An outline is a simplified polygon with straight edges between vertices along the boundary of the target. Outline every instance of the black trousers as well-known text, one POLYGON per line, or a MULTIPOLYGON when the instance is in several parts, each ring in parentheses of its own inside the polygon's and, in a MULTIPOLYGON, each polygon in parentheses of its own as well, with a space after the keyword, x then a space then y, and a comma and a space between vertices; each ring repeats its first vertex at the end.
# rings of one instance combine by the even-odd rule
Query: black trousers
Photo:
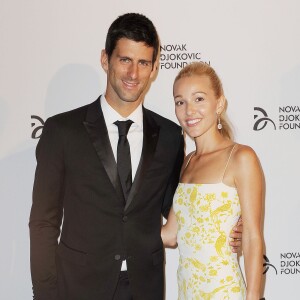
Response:
POLYGON ((132 294, 131 294, 129 281, 127 271, 121 271, 119 277, 118 283, 116 289, 113 299, 114 300, 133 300, 132 294))

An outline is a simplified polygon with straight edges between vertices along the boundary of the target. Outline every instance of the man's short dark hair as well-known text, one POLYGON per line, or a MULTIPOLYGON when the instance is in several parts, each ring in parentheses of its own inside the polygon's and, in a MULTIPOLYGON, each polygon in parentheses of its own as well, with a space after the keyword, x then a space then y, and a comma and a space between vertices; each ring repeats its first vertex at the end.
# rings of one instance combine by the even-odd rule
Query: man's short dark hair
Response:
POLYGON ((130 39, 136 42, 144 42, 148 46, 154 49, 153 53, 152 62, 156 60, 158 54, 159 46, 159 40, 157 32, 155 27, 153 23, 148 18, 141 14, 135 13, 126 13, 126 14, 119 16, 111 25, 108 31, 106 39, 105 50, 109 60, 115 48, 118 41, 122 38, 130 39))

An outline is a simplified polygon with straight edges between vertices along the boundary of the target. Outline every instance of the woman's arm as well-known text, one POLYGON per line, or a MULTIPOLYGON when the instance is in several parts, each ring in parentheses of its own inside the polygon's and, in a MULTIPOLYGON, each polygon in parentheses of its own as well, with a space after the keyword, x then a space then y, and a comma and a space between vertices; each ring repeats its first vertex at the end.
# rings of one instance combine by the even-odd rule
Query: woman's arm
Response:
POLYGON ((161 233, 162 240, 165 247, 172 247, 170 248, 176 247, 177 243, 177 227, 178 227, 175 213, 174 212, 173 207, 172 207, 169 213, 168 218, 166 224, 162 226, 161 233))
POLYGON ((263 173, 258 159, 254 151, 249 146, 240 146, 237 150, 234 156, 234 166, 235 182, 240 200, 243 219, 243 241, 242 246, 244 254, 245 269, 247 288, 247 300, 258 300, 260 297, 261 282, 263 269, 263 249, 262 220, 262 213, 264 189, 264 182, 263 173))
MULTIPOLYGON (((162 226, 161 232, 161 236, 164 246, 167 247, 173 248, 177 246, 177 233, 178 227, 177 223, 176 216, 172 207, 169 213, 166 224, 162 226)), ((181 168, 180 177, 182 177, 184 171, 192 155, 195 151, 194 151, 190 153, 185 157, 181 168)))

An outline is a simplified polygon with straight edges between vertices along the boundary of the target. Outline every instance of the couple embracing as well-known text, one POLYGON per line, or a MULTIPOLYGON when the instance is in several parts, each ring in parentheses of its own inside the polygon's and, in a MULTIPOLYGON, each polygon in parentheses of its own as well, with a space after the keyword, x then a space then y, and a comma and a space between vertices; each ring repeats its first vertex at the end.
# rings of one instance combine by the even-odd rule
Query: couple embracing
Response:
POLYGON ((147 88, 157 73, 159 45, 159 39, 153 23, 142 14, 128 13, 117 18, 109 28, 104 49, 101 54, 101 65, 107 76, 106 90, 97 100, 90 104, 49 118, 46 122, 36 152, 37 162, 30 219, 31 266, 34 300, 162 300, 164 296, 164 246, 178 245, 180 256, 178 272, 178 299, 258 299, 262 270, 262 234, 260 229, 263 188, 263 176, 256 153, 249 147, 233 142, 229 125, 225 118, 226 101, 220 79, 210 66, 200 63, 193 63, 183 68, 175 79, 173 88, 175 111, 181 127, 144 107, 143 101, 147 88), (241 227, 237 221, 243 215, 243 247, 247 286, 247 290, 234 253, 240 245, 241 227), (182 130, 195 140, 196 150, 184 158, 184 140, 182 130), (165 225, 161 226, 161 215, 168 219, 165 225))

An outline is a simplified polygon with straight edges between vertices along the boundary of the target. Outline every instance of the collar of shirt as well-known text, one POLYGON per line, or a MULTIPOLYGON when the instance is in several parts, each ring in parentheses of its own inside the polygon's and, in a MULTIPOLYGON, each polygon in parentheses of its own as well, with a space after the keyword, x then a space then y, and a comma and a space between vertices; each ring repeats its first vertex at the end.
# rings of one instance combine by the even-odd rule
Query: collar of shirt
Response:
POLYGON ((100 103, 104 117, 106 125, 108 129, 109 130, 118 131, 117 126, 113 123, 118 120, 121 121, 125 121, 129 119, 133 121, 134 122, 131 126, 129 132, 137 129, 140 131, 144 130, 143 129, 143 117, 142 104, 139 105, 129 116, 125 118, 123 117, 109 105, 103 94, 100 99, 100 103))
POLYGON ((143 116, 142 105, 139 105, 135 111, 131 115, 126 118, 123 117, 110 106, 107 102, 104 96, 101 96, 100 103, 103 113, 105 121, 112 150, 114 157, 117 162, 117 148, 119 136, 118 127, 113 123, 118 120, 122 121, 130 119, 134 122, 131 126, 127 136, 130 147, 132 167, 132 175, 134 179, 139 163, 141 156, 143 145, 143 116))

